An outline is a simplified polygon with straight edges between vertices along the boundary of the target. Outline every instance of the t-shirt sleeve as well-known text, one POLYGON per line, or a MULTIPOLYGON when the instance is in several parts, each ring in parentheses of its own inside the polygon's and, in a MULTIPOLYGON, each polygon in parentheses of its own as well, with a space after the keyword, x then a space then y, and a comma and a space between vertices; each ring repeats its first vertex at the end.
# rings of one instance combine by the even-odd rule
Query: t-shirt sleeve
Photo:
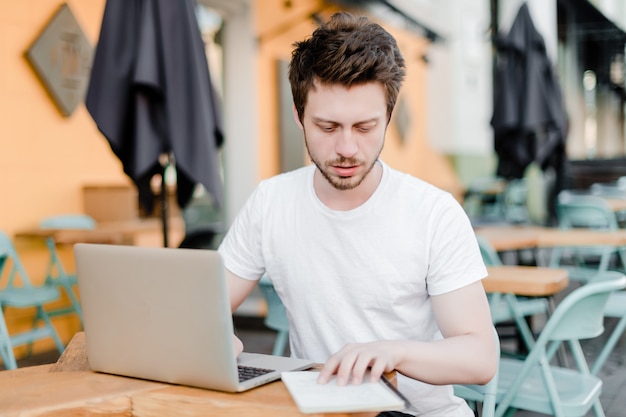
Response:
POLYGON ((431 230, 431 248, 429 256, 429 268, 427 282, 428 292, 432 295, 437 295, 445 293, 461 288, 486 277, 487 273, 478 245, 475 234, 468 217, 462 207, 452 196, 447 195, 440 202, 433 213, 433 226, 431 230))
POLYGON ((264 274, 265 270, 261 247, 262 235, 263 190, 261 185, 255 189, 235 218, 218 249, 226 268, 239 277, 251 280, 257 280, 264 274))

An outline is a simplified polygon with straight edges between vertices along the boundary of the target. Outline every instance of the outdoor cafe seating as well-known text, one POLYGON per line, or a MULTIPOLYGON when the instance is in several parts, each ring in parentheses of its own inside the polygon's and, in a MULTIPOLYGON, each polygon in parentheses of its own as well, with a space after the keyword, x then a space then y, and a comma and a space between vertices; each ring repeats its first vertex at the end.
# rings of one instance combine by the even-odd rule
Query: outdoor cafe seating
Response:
MULTIPOLYGON (((542 336, 554 314, 569 297, 568 293, 595 284, 608 274, 620 274, 625 271, 624 252, 626 245, 626 231, 619 220, 624 211, 624 199, 615 189, 609 190, 597 185, 587 190, 567 190, 559 194, 556 208, 558 224, 555 228, 537 225, 518 226, 504 223, 476 227, 477 235, 495 245, 501 253, 533 250, 538 265, 553 268, 567 268, 572 284, 556 304, 556 309, 549 312, 548 321, 537 333, 537 338, 531 342, 535 344, 542 336)), ((605 325, 603 342, 597 349, 592 362, 583 366, 588 368, 590 375, 599 376, 626 330, 626 293, 622 288, 610 291, 603 309, 600 322, 605 325)), ((556 415, 587 415, 582 411, 563 410, 546 402, 544 413, 556 415)), ((500 389, 510 391, 514 384, 507 383, 507 371, 501 371, 500 389)), ((555 362, 561 366, 564 348, 552 349, 551 354, 559 360, 555 362)), ((605 415, 597 401, 591 408, 596 416, 605 415)), ((513 401, 509 392, 506 397, 499 396, 497 401, 513 401)), ((563 383, 555 377, 554 381, 557 393, 563 383)), ((495 415, 503 415, 505 406, 501 406, 495 415)), ((550 355, 550 363, 554 366, 554 360, 550 355)), ((517 259, 508 256, 506 260, 517 259)))
MULTIPOLYGON (((615 231, 619 229, 616 215, 606 200, 598 196, 573 193, 566 190, 561 192, 558 197, 557 206, 558 225, 560 229, 585 229, 611 231, 615 231)), ((599 271, 608 270, 615 256, 620 266, 626 265, 622 262, 623 258, 623 251, 618 247, 610 245, 594 245, 590 246, 579 246, 575 248, 561 247, 554 248, 549 266, 556 267, 563 266, 566 256, 570 262, 570 277, 575 280, 587 282, 599 271)))
POLYGON ((605 416, 599 397, 602 387, 602 381, 590 372, 579 340, 597 337, 603 332, 604 307, 611 293, 626 287, 626 278, 623 274, 615 272, 607 272, 600 275, 596 281, 576 289, 561 301, 546 323, 529 354, 523 359, 504 358, 500 360, 496 416, 504 416, 511 409, 527 410, 555 416, 583 416, 592 409, 596 416, 605 416), (552 359, 562 344, 567 345, 571 351, 575 366, 571 368, 551 364, 552 359))
POLYGON ((517 179, 507 180, 497 177, 484 176, 476 179, 471 182, 466 192, 463 205, 467 213, 475 222, 521 224, 530 224, 531 218, 527 205, 528 193, 528 185, 525 179, 517 179))
POLYGON ((55 329, 46 310, 46 305, 59 300, 60 294, 56 286, 43 285, 39 286, 33 285, 11 240, 4 232, 0 232, 0 276, 4 282, 0 294, 0 354, 3 363, 7 369, 16 369, 17 365, 13 349, 19 346, 29 345, 38 340, 52 338, 59 353, 63 352, 65 347, 55 329), (37 315, 29 328, 10 335, 4 317, 4 311, 6 307, 21 309, 35 309, 37 315))
MULTIPOLYGON (((538 297, 519 297, 514 294, 492 293, 488 294, 493 323, 496 325, 513 321, 526 349, 530 349, 534 342, 534 335, 529 323, 532 316, 547 314, 549 306, 546 298, 538 297)), ((492 266, 501 266, 502 262, 498 254, 488 241, 488 240, 480 236, 476 236, 485 265, 492 266)))
MULTIPOLYGON (((70 302, 69 306, 52 310, 48 310, 48 315, 52 317, 60 315, 77 314, 82 324, 82 311, 75 288, 77 284, 77 278, 75 274, 68 273, 57 250, 57 242, 52 234, 46 237, 46 246, 49 252, 49 259, 46 272, 45 284, 57 287, 64 290, 70 302)), ((66 215, 57 215, 44 218, 40 223, 41 229, 51 229, 92 230, 96 228, 96 221, 88 215, 80 214, 68 214, 66 215)))

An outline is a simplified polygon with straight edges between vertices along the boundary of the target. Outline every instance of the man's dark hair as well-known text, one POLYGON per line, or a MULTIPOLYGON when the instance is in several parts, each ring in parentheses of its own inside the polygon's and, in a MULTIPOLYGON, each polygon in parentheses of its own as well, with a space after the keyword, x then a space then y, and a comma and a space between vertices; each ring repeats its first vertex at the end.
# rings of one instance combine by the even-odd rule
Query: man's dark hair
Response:
POLYGON ((308 93, 316 80, 323 84, 339 84, 346 87, 373 82, 380 82, 385 91, 388 117, 390 119, 405 73, 405 63, 394 37, 379 25, 371 21, 366 17, 356 17, 346 12, 340 12, 333 15, 328 22, 316 29, 310 38, 300 42, 296 42, 289 68, 289 77, 294 103, 300 120, 302 121, 308 93))

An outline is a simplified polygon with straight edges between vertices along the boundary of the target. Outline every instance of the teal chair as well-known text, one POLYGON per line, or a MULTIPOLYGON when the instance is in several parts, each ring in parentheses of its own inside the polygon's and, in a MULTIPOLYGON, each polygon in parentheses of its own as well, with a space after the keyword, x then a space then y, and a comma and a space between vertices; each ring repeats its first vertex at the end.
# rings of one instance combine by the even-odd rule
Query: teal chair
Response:
MULTIPOLYGON (((566 191, 559 194, 557 210, 560 227, 568 229, 577 227, 590 228, 596 230, 616 230, 620 228, 617 214, 610 207, 602 196, 616 197, 618 192, 626 193, 625 191, 614 186, 595 184, 591 188, 592 195, 580 195, 566 191)), ((584 283, 595 281, 596 275, 613 268, 623 271, 625 264, 624 249, 607 246, 595 246, 569 252, 574 258, 574 266, 569 268, 571 277, 584 283)), ((626 329, 626 291, 617 291, 610 296, 604 312, 605 317, 617 318, 618 322, 601 350, 592 367, 592 374, 597 375, 626 329)), ((561 266, 563 254, 567 252, 568 248, 558 248, 551 261, 551 266, 561 266)))
POLYGON ((589 188, 590 194, 602 197, 618 199, 626 199, 626 188, 617 184, 617 181, 612 183, 593 183, 589 188))
POLYGON ((532 223, 528 208, 528 186, 526 180, 522 178, 523 179, 513 179, 508 181, 501 198, 502 202, 502 207, 504 218, 507 223, 518 224, 530 224, 532 223))
MULTIPOLYGON (((599 196, 605 198, 615 199, 620 200, 626 200, 626 188, 622 185, 618 185, 618 182, 614 182, 610 183, 595 183, 590 186, 590 192, 592 195, 599 196)), ((626 210, 619 210, 615 212, 619 227, 626 227, 626 210)))
POLYGON ((32 285, 20 260, 12 242, 5 233, 0 232, 0 280, 3 284, 0 290, 0 306, 4 309, 9 307, 20 309, 36 308, 36 317, 31 329, 10 336, 3 316, 0 322, 0 339, 2 356, 6 369, 13 369, 17 367, 13 354, 13 348, 23 345, 30 345, 35 341, 49 337, 53 339, 59 353, 63 352, 64 346, 51 322, 50 318, 44 308, 45 304, 56 301, 61 297, 57 287, 45 286, 36 286, 32 285), (18 285, 18 276, 22 285, 18 285))
POLYGON ((183 240, 179 245, 180 248, 205 249, 215 249, 219 246, 224 234, 224 229, 220 207, 214 200, 212 196, 201 185, 197 185, 191 200, 181 211, 185 226, 185 236, 183 240))
MULTIPOLYGON (((605 231, 613 231, 619 229, 617 217, 605 199, 596 195, 580 194, 566 190, 559 193, 556 209, 559 228, 564 229, 573 229, 580 228, 605 231)), ((553 248, 549 266, 568 269, 570 279, 584 283, 589 282, 597 273, 605 271, 611 268, 612 263, 617 263, 621 269, 625 266, 623 250, 612 246, 600 245, 572 248, 564 247, 553 248)))
MULTIPOLYGON (((543 298, 536 298, 518 297, 513 294, 489 293, 488 297, 493 324, 498 324, 513 321, 526 348, 530 350, 534 343, 534 336, 532 331, 526 318, 538 315, 546 315, 549 310, 549 305, 547 299, 543 298)), ((483 236, 476 236, 483 259, 487 266, 498 266, 503 264, 497 252, 489 242, 483 236)))
POLYGON ((559 228, 566 229, 583 228, 597 230, 618 230, 619 226, 614 212, 605 198, 597 195, 585 194, 581 194, 574 191, 564 190, 558 194, 556 207, 559 228))
MULTIPOLYGON (((470 384, 459 384, 453 385, 454 393, 457 396, 466 400, 472 407, 477 416, 480 408, 480 417, 494 417, 495 414, 496 400, 498 388, 498 383, 499 371, 496 369, 496 373, 490 382, 484 385, 470 384)), ((497 333, 494 327, 494 337, 498 355, 499 357, 500 349, 500 341, 497 333)))
POLYGON ((13 350, 13 348, 8 330, 4 316, 2 307, 0 305, 0 358, 6 369, 17 369, 17 364, 13 350))
POLYGON ((289 327, 285 308, 276 291, 271 281, 267 276, 263 276, 260 280, 258 285, 263 295, 267 305, 267 310, 264 323, 267 327, 277 332, 276 338, 273 347, 272 354, 280 356, 285 354, 286 349, 289 338, 289 327))
POLYGON ((618 320, 609 337, 604 344, 591 368, 591 373, 597 375, 608 359, 619 340, 620 340, 626 329, 626 291, 616 291, 610 295, 605 308, 604 313, 605 318, 610 317, 618 319, 618 320))
POLYGON ((463 206, 469 217, 477 221, 485 221, 489 222, 498 221, 503 221, 504 213, 502 198, 506 185, 506 179, 494 176, 480 176, 471 180, 465 193, 463 206))
POLYGON ((497 403, 495 417, 510 416, 517 410, 523 410, 560 417, 585 417, 592 409, 598 417, 605 415, 599 399, 602 388, 602 380, 590 372, 579 340, 595 338, 604 332, 603 322, 605 306, 610 295, 626 286, 626 277, 619 272, 609 271, 598 276, 593 282, 575 289, 563 299, 551 315, 538 337, 533 347, 525 359, 501 358, 499 368, 498 393, 496 399, 497 403), (556 352, 562 346, 569 346, 575 366, 571 368, 551 364, 556 352))
MULTIPOLYGON (((68 274, 60 259, 57 249, 57 243, 52 235, 46 238, 46 244, 49 254, 45 283, 50 286, 54 286, 64 290, 72 304, 68 307, 59 308, 48 311, 48 315, 53 317, 62 315, 77 314, 82 324, 82 309, 77 296, 74 290, 77 284, 77 278, 75 274, 68 274)), ((95 229, 96 223, 94 219, 89 216, 81 214, 69 214, 67 215, 58 215, 45 218, 40 222, 40 229, 52 229, 59 230, 63 229, 74 230, 90 230, 95 229)))

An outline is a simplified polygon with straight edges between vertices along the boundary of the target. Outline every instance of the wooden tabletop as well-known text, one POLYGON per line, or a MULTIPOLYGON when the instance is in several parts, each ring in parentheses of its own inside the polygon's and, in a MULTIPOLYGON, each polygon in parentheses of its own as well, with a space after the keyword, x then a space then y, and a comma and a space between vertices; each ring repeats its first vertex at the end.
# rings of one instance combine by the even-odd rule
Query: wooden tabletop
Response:
POLYGON ((517 295, 526 296, 539 296, 537 297, 551 296, 566 288, 569 282, 567 270, 554 268, 527 266, 498 266, 488 267, 488 277, 482 281, 486 292, 512 293, 517 295))
POLYGON ((475 233, 485 238, 493 247, 497 251, 518 250, 532 248, 566 247, 599 245, 616 246, 626 246, 626 228, 613 231, 602 231, 587 229, 566 229, 532 226, 489 226, 476 228, 475 233))
MULTIPOLYGON (((29 416, 100 417, 105 415, 120 417, 155 417, 183 415, 190 417, 222 417, 226 415, 264 417, 290 417, 304 415, 299 412, 284 384, 279 380, 243 393, 234 394, 176 385, 167 384, 92 372, 87 361, 84 332, 75 335, 56 364, 52 365, 0 372, 0 415, 8 417, 29 416)), ((374 417, 377 413, 358 413, 308 414, 306 416, 359 417, 374 417)), ((395 383, 395 374, 388 375, 395 383)))
POLYGON ((526 249, 531 248, 536 248, 539 235, 544 228, 531 226, 518 226, 512 225, 510 226, 493 226, 479 227, 475 229, 475 233, 485 238, 492 246, 497 251, 506 251, 526 249))
MULTIPOLYGON (((36 228, 20 230, 15 234, 15 238, 42 238, 53 237, 58 244, 90 243, 134 244, 136 235, 143 233, 155 231, 159 233, 162 229, 162 223, 160 219, 154 218, 137 218, 137 219, 125 221, 116 221, 98 222, 95 229, 74 229, 36 228)), ((168 219, 168 227, 170 231, 180 234, 184 232, 185 226, 183 218, 178 217, 172 217, 168 219)))
POLYGON ((569 246, 605 245, 610 246, 622 246, 626 245, 626 229, 621 229, 614 231, 599 231, 587 229, 572 229, 566 230, 545 228, 537 234, 537 247, 544 247, 569 246))
POLYGON ((626 199, 603 197, 607 202, 609 206, 613 211, 617 212, 622 211, 626 211, 626 199))

